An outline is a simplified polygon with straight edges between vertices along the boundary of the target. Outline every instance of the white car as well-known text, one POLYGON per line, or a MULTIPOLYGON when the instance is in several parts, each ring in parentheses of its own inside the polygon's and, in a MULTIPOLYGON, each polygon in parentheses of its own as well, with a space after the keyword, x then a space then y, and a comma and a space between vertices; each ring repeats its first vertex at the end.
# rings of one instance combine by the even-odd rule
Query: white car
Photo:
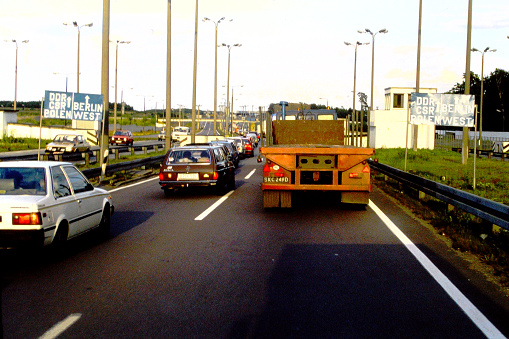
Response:
POLYGON ((81 152, 86 152, 90 150, 90 144, 84 139, 82 135, 78 134, 60 134, 56 135, 52 142, 48 143, 46 146, 46 153, 59 154, 81 152))
POLYGON ((97 228, 102 236, 108 237, 110 229, 110 219, 114 209, 113 203, 110 195, 106 190, 94 187, 80 171, 72 164, 65 162, 43 161, 16 161, 12 162, 0 162, 0 248, 30 247, 51 245, 60 249, 67 240, 97 228))

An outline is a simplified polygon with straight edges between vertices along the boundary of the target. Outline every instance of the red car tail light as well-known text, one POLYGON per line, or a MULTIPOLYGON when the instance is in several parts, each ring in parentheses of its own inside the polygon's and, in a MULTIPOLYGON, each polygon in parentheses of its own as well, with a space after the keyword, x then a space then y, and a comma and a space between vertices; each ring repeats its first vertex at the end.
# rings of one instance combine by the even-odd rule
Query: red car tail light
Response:
POLYGON ((163 173, 159 173, 159 179, 161 182, 164 178, 164 174, 163 173))
POLYGON ((218 172, 213 172, 213 180, 217 180, 219 176, 218 172))
POLYGON ((12 224, 15 225, 42 225, 42 220, 40 212, 36 212, 38 213, 14 213, 12 216, 12 224))

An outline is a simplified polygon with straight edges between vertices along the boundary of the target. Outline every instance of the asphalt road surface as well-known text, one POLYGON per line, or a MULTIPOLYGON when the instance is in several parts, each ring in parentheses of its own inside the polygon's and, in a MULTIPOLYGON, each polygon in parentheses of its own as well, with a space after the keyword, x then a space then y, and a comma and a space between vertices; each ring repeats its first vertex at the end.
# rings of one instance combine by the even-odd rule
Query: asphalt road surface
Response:
POLYGON ((64 254, 55 257, 49 251, 1 252, 0 257, 1 318, 3 338, 209 338, 340 338, 405 337, 464 338, 501 337, 509 335, 509 304, 506 296, 475 272, 428 229, 405 213, 375 187, 369 206, 362 210, 338 204, 336 195, 322 192, 298 195, 291 210, 263 210, 260 186, 262 165, 256 163, 256 158, 243 160, 236 174, 236 189, 221 197, 203 188, 177 192, 173 197, 165 197, 156 178, 112 191, 116 211, 112 218, 111 239, 99 242, 93 234, 72 241, 64 254))

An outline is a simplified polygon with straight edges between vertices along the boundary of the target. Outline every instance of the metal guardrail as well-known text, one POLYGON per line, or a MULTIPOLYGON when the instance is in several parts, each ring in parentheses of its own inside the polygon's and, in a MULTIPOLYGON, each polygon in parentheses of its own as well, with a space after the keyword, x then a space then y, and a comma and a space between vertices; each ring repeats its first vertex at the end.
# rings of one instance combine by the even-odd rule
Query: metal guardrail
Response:
MULTIPOLYGON (((107 165, 106 170, 106 175, 111 174, 119 171, 132 169, 156 163, 161 163, 166 155, 159 155, 161 156, 156 156, 119 163, 107 165)), ((96 167, 98 168, 86 169, 82 170, 82 173, 88 178, 93 178, 101 176, 101 167, 96 167)))
MULTIPOLYGON (((22 152, 4 153, 0 153, 0 161, 34 160, 38 160, 38 154, 40 154, 40 158, 43 159, 49 158, 50 159, 54 158, 54 156, 47 153, 43 149, 39 150, 23 151, 24 154, 17 154, 22 152)), ((161 146, 161 142, 155 142, 152 144, 148 144, 136 146, 123 146, 109 147, 109 153, 113 155, 121 153, 133 153, 139 151, 155 150, 161 146)), ((58 156, 59 160, 66 161, 74 161, 78 160, 85 159, 86 153, 67 153, 58 156)), ((99 147, 92 147, 90 153, 94 154, 94 156, 101 151, 99 147)))
POLYGON ((405 172, 387 165, 381 164, 372 160, 368 160, 369 165, 374 169, 404 184, 414 188, 438 199, 503 228, 509 231, 509 206, 484 198, 478 196, 464 191, 405 172))

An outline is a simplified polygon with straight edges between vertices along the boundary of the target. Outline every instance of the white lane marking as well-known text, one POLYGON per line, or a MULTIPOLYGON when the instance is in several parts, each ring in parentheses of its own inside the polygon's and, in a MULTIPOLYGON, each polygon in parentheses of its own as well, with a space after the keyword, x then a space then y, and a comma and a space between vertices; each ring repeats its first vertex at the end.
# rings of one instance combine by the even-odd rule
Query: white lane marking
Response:
POLYGON ((124 186, 109 190, 108 192, 114 192, 128 188, 139 185, 143 184, 150 181, 157 180, 155 179, 159 180, 159 178, 157 175, 156 177, 141 181, 128 185, 124 186))
POLYGON ((69 315, 66 319, 65 319, 56 324, 49 330, 42 335, 39 339, 51 339, 56 338, 68 328, 72 325, 78 320, 80 319, 81 315, 82 314, 77 313, 69 315))
POLYGON ((465 296, 416 246, 370 199, 369 206, 385 224, 389 229, 405 246, 434 279, 438 282, 445 291, 472 321, 484 334, 488 338, 506 338, 465 296))
POLYGON ((256 169, 253 169, 245 178, 246 181, 248 179, 255 173, 256 169))
POLYGON ((209 214, 213 211, 225 201, 234 191, 233 189, 223 196, 211 206, 202 213, 197 217, 193 220, 201 221, 199 220, 202 220, 209 214))

